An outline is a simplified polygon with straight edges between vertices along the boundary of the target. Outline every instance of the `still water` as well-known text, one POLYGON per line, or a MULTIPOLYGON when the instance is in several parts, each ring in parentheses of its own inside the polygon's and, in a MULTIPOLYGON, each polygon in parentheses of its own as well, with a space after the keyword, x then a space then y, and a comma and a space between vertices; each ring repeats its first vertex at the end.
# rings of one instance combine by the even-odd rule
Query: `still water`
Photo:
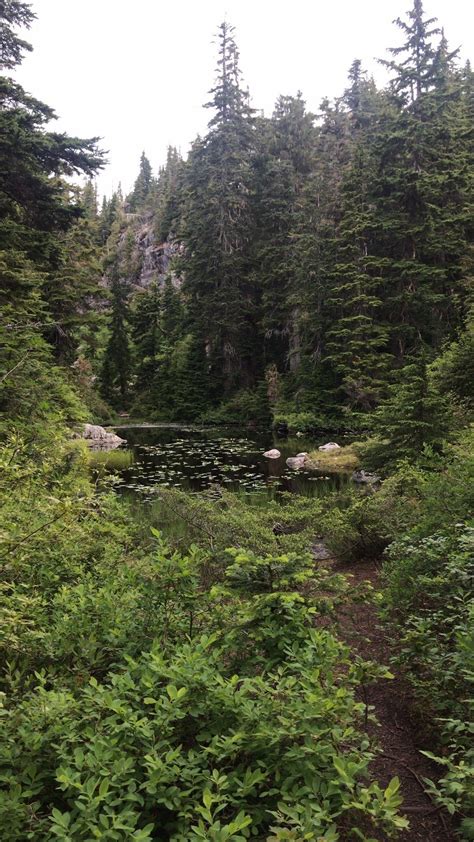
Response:
POLYGON ((286 464, 286 458, 305 451, 311 451, 324 441, 305 440, 304 438, 274 439, 271 433, 263 434, 240 432, 235 430, 148 425, 116 428, 119 435, 128 442, 117 452, 120 483, 124 492, 135 493, 149 500, 163 488, 177 488, 188 491, 202 491, 219 487, 235 492, 263 495, 277 499, 284 491, 313 497, 326 495, 348 481, 346 475, 300 470, 290 470, 286 464), (280 449, 281 457, 277 459, 264 458, 263 452, 274 447, 280 449), (120 468, 121 452, 124 467, 120 468))

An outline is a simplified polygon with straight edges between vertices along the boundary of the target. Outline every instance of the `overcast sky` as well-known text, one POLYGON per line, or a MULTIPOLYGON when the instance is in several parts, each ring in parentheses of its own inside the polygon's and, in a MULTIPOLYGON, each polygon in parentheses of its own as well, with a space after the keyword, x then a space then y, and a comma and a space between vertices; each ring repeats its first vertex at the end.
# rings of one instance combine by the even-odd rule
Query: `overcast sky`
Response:
MULTIPOLYGON (((54 108, 59 117, 53 129, 84 137, 100 135, 103 147, 109 151, 109 165, 99 179, 99 191, 109 194, 121 180, 125 193, 130 189, 137 174, 140 153, 144 148, 155 171, 164 161, 168 144, 177 145, 185 155, 194 136, 204 132, 210 113, 201 107, 214 80, 216 59, 215 31, 225 17, 235 26, 245 83, 249 85, 253 106, 270 115, 277 96, 302 91, 310 109, 316 111, 323 96, 338 97, 346 85, 347 71, 354 58, 359 58, 381 84, 386 77, 375 59, 384 56, 386 47, 399 45, 401 34, 391 22, 411 5, 411 0, 207 0, 31 0, 37 19, 26 37, 34 47, 15 76, 28 91, 54 108)), ((425 12, 438 17, 452 48, 460 46, 462 59, 474 58, 474 3, 470 0, 425 0, 425 12)))

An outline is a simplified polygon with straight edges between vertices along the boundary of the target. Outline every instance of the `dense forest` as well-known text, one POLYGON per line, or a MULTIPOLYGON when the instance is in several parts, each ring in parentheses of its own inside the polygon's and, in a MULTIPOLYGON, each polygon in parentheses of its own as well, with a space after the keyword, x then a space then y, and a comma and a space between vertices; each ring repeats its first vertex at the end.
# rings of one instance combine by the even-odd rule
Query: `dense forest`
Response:
POLYGON ((301 94, 280 96, 270 117, 254 110, 240 71, 236 33, 227 21, 218 28, 217 67, 208 102, 209 125, 185 158, 172 146, 157 173, 143 151, 132 191, 98 199, 96 177, 107 161, 98 138, 77 138, 52 130, 55 112, 15 82, 15 69, 30 46, 22 37, 35 18, 30 5, 19 0, 0 1, 0 353, 0 825, 5 842, 119 840, 270 840, 447 842, 474 839, 474 624, 473 419, 474 397, 474 72, 450 46, 439 21, 427 17, 420 0, 394 24, 393 45, 382 58, 389 82, 379 89, 357 58, 349 66, 346 90, 311 114, 301 94), (360 488, 349 481, 329 495, 261 501, 220 489, 212 495, 160 488, 154 507, 141 507, 118 492, 114 473, 95 471, 82 433, 85 423, 114 424, 123 416, 142 422, 227 425, 277 436, 350 437, 339 458, 372 480, 360 488), (369 693, 392 682, 418 726, 421 773, 392 755, 377 730, 379 710, 369 693), (382 657, 351 639, 345 618, 361 608, 394 645, 382 657), (424 805, 410 803, 410 775, 424 805), (179 537, 169 526, 169 512, 182 523, 179 537), (322 540, 324 564, 313 547, 322 540))

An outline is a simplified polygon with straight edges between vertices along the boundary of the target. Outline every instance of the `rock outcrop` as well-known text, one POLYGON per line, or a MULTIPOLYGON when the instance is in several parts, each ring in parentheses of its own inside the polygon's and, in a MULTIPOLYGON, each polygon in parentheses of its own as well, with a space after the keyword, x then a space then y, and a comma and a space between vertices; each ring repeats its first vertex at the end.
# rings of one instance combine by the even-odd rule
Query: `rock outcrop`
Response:
MULTIPOLYGON (((155 218, 153 212, 146 212, 141 214, 129 213, 125 214, 126 224, 120 234, 117 246, 117 257, 122 276, 133 289, 146 289, 153 283, 162 284, 166 277, 170 277, 174 286, 179 287, 182 280, 172 272, 170 265, 171 258, 182 251, 182 245, 174 239, 169 239, 163 242, 159 241, 156 234, 155 218)), ((110 280, 106 274, 103 279, 104 286, 110 286, 110 280)))
POLYGON ((106 431, 103 427, 87 423, 84 426, 82 437, 91 448, 97 450, 109 450, 114 449, 127 441, 114 433, 106 431))

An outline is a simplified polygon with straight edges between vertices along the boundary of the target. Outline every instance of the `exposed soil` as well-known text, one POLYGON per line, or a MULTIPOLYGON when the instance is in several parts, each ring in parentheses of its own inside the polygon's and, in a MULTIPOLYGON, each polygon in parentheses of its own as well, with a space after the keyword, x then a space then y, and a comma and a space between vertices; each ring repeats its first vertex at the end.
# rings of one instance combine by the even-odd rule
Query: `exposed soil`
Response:
MULTIPOLYGON (((390 638, 391 632, 382 625, 377 614, 377 607, 369 598, 365 600, 355 597, 348 601, 339 616, 339 631, 341 638, 365 659, 387 665, 395 676, 393 680, 381 679, 364 688, 360 698, 373 708, 379 725, 368 723, 367 730, 382 748, 382 753, 372 762, 371 769, 374 779, 385 787, 393 776, 399 776, 403 798, 401 812, 409 819, 410 827, 398 835, 397 842, 456 842, 459 838, 455 833, 452 821, 446 812, 439 810, 423 789, 423 778, 438 779, 439 771, 436 765, 420 753, 422 749, 433 750, 428 732, 416 707, 410 687, 406 679, 389 662, 396 648, 396 640, 390 638)), ((367 582, 375 588, 379 588, 379 568, 375 563, 362 561, 350 567, 336 563, 330 564, 334 571, 346 575, 354 586, 363 586, 367 582)), ((382 834, 379 842, 385 842, 386 837, 382 834)))

